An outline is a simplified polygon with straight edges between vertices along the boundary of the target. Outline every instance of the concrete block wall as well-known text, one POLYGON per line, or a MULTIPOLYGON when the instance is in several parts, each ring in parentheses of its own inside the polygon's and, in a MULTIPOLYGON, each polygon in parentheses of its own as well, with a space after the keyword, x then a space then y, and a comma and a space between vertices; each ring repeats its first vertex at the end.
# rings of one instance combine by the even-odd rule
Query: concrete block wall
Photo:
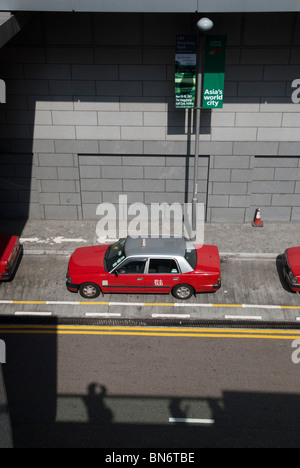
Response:
POLYGON ((255 206, 259 200, 266 221, 272 220, 291 221, 300 221, 300 186, 299 182, 300 176, 300 157, 279 157, 275 158, 271 157, 256 157, 254 163, 254 173, 251 200, 251 204, 255 206))
POLYGON ((208 219, 212 222, 227 222, 229 218, 231 222, 240 222, 245 221, 246 215, 249 217, 250 200, 251 190, 251 185, 253 177, 252 162, 250 156, 225 155, 211 156, 209 176, 208 201, 208 219))
MULTIPOLYGON (((189 202, 192 194, 195 128, 193 111, 176 110, 174 104, 175 39, 177 34, 196 34, 197 14, 81 14, 36 14, 31 24, 0 51, 0 76, 7 84, 7 103, 0 106, 0 217, 34 217, 42 219, 96 219, 95 207, 99 203, 112 200, 115 204, 119 194, 128 193, 128 200, 145 202, 189 202), (16 179, 15 192, 6 189, 12 178, 16 179), (20 186, 19 174, 23 167, 26 181, 20 186)), ((200 138, 199 201, 206 203, 206 222, 248 222, 253 216, 257 206, 263 206, 265 220, 281 219, 284 207, 284 219, 298 222, 300 214, 298 206, 300 145, 299 140, 300 106, 291 101, 293 79, 300 79, 300 15, 295 13, 210 14, 214 24, 213 34, 228 34, 224 109, 202 112, 200 138)))
MULTIPOLYGON (((150 211, 151 203, 160 203, 164 202, 169 204, 178 203, 182 205, 191 201, 193 190, 193 157, 183 156, 169 156, 159 155, 146 157, 117 155, 80 155, 79 160, 82 208, 84 219, 93 219, 99 203, 112 203, 119 207, 120 196, 126 195, 128 204, 139 202, 145 204, 150 211)), ((199 157, 198 182, 199 202, 206 204, 208 167, 209 157, 199 157)))

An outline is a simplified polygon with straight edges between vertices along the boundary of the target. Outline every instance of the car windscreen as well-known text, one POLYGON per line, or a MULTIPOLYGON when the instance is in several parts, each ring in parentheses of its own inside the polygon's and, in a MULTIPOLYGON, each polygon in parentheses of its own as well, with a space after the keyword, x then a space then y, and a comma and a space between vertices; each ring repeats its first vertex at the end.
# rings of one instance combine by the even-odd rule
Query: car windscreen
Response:
POLYGON ((121 239, 117 242, 109 247, 106 252, 105 257, 105 264, 106 270, 110 272, 113 269, 122 261, 125 259, 125 252, 124 248, 126 239, 124 238, 125 239, 121 239))
POLYGON ((185 258, 193 269, 193 271, 196 267, 197 263, 197 252, 193 244, 188 244, 187 242, 185 253, 185 258))

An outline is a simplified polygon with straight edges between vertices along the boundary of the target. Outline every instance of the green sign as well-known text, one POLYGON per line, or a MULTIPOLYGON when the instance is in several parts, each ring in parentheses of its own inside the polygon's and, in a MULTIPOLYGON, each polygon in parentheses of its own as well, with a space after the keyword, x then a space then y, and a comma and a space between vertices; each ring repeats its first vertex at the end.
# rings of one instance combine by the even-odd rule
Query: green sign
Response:
POLYGON ((225 69, 225 64, 226 46, 227 36, 206 36, 205 62, 205 66, 203 84, 203 101, 202 107, 208 109, 223 108, 224 89, 225 69))
POLYGON ((176 63, 175 78, 175 108, 193 108, 195 104, 196 86, 196 37, 192 35, 181 35, 176 37, 176 55, 175 59, 176 63))

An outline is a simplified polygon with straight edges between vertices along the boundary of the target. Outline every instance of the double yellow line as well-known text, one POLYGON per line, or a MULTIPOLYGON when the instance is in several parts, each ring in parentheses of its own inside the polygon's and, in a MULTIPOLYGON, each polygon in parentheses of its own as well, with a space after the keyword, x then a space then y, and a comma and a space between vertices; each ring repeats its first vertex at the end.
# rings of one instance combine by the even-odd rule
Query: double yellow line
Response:
POLYGON ((143 336, 166 337, 203 338, 229 338, 264 339, 268 339, 291 340, 300 339, 300 330, 277 330, 245 329, 223 328, 190 328, 168 327, 144 327, 100 326, 84 326, 52 325, 13 325, 0 325, 0 335, 11 334, 44 334, 67 335, 104 335, 127 336, 143 336))

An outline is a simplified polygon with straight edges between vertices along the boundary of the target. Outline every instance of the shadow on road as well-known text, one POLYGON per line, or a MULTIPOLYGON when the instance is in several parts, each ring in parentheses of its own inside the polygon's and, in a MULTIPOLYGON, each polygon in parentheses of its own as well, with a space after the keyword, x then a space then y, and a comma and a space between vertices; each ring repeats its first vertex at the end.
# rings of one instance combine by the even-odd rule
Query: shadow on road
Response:
MULTIPOLYGON (((23 387, 18 387, 18 379, 13 377, 6 372, 6 376, 15 448, 103 448, 142 449, 164 448, 173 449, 204 448, 288 448, 298 447, 299 442, 300 420, 300 395, 284 394, 237 392, 226 391, 221 399, 211 399, 161 398, 137 397, 109 396, 105 386, 94 383, 90 384, 86 395, 56 395, 53 382, 49 382, 45 369, 35 369, 36 380, 23 373, 23 387), (185 418, 189 416, 188 407, 196 404, 200 406, 207 405, 213 422, 209 424, 185 423, 184 421, 173 424, 168 421, 169 418, 185 418), (140 398, 148 409, 148 420, 155 419, 155 413, 158 403, 160 407, 166 408, 166 419, 163 423, 153 422, 134 422, 134 408, 141 406, 140 398), (56 421, 57 404, 60 399, 64 400, 65 404, 72 409, 74 421, 56 421), (113 409, 116 405, 118 413, 123 406, 123 413, 133 417, 133 421, 117 421, 113 409), (78 413, 82 412, 82 403, 85 407, 88 416, 86 421, 76 421, 78 413), (44 390, 42 394, 37 390, 42 384, 44 390)), ((65 418, 70 420, 70 412, 65 418)))
MULTIPOLYGON (((30 325, 30 320, 27 316, 23 323, 20 318, 14 324, 12 317, 10 325, 2 325, 0 336, 6 343, 6 362, 3 369, 12 427, 14 448, 116 448, 132 449, 147 448, 169 448, 177 450, 191 448, 246 448, 251 447, 274 448, 290 448, 299 446, 300 424, 300 395, 295 393, 282 393, 224 390, 219 398, 203 397, 199 389, 199 397, 173 396, 160 396, 110 394, 109 389, 103 382, 87 381, 85 393, 61 393, 57 390, 62 383, 57 381, 58 351, 58 326, 55 318, 48 319, 47 325, 30 325), (200 423, 198 418, 207 418, 200 423)), ((78 350, 68 342, 69 352, 78 350)), ((84 376, 78 375, 80 386, 84 376)), ((99 368, 101 373, 101 359, 99 355, 99 368)), ((66 372, 69 372, 67 363, 64 363, 66 372)), ((68 384, 68 378, 63 384, 68 384)))

